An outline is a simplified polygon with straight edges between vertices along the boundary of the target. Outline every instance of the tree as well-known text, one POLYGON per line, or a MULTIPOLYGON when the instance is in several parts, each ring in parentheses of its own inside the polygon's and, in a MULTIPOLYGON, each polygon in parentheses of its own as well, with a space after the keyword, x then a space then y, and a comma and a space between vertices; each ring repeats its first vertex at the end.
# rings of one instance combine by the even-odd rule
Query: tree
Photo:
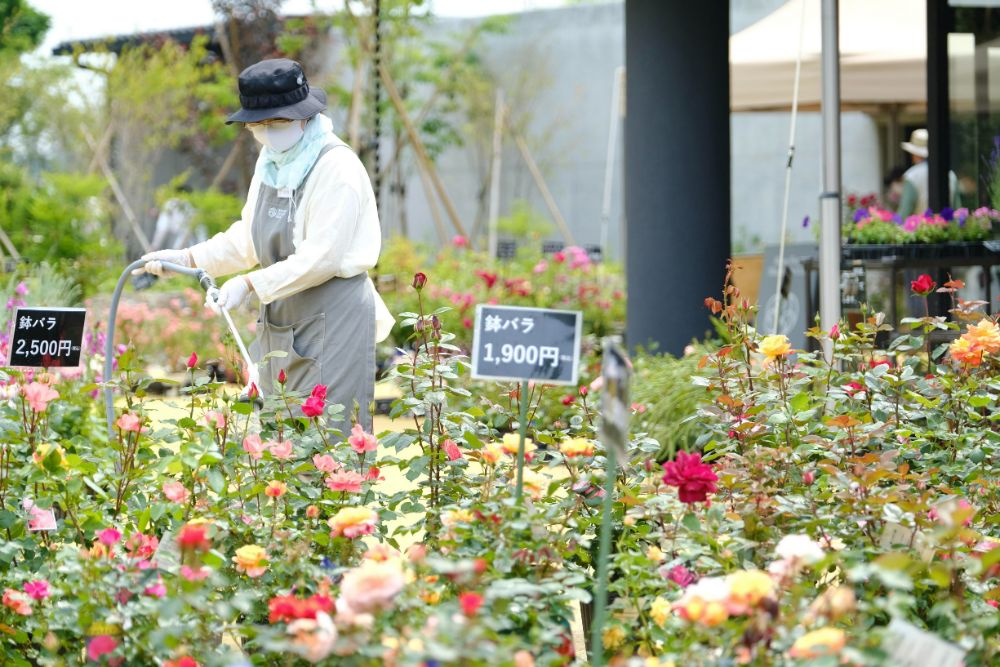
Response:
POLYGON ((25 0, 0 0, 0 55, 17 55, 34 49, 39 45, 50 26, 50 17, 30 7, 25 0))

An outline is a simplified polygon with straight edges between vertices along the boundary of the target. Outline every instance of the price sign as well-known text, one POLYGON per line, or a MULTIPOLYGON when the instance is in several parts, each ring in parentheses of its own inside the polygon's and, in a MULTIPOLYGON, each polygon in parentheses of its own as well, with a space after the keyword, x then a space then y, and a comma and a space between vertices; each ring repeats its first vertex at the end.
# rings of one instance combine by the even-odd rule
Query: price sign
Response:
POLYGON ((581 312, 537 308, 479 305, 476 310, 472 359, 472 377, 476 379, 538 381, 554 384, 576 384, 578 376, 582 322, 581 312))
POLYGON ((83 308, 16 308, 14 314, 10 356, 8 362, 9 366, 42 367, 74 367, 80 364, 81 351, 86 312, 83 308))
POLYGON ((886 629, 883 640, 883 647, 889 655, 891 664, 898 667, 960 667, 964 664, 965 652, 957 646, 933 634, 900 619, 893 619, 886 629))

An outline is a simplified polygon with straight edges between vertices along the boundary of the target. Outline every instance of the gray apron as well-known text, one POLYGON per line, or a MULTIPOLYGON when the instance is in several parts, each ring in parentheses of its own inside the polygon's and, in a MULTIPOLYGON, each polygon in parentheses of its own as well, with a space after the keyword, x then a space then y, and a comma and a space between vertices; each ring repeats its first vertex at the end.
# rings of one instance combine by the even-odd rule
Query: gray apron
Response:
MULTIPOLYGON (((330 424, 345 434, 350 430, 356 402, 358 406, 358 421, 369 433, 373 429, 370 408, 374 398, 375 360, 375 303, 366 272, 350 278, 333 278, 324 283, 267 304, 261 304, 256 339, 251 347, 251 354, 258 363, 261 383, 265 393, 276 393, 278 372, 286 370, 286 391, 310 392, 317 383, 328 387, 327 403, 344 405, 343 419, 330 424), (271 351, 285 351, 287 356, 260 360, 271 351)), ((261 267, 266 267, 286 259, 295 252, 293 240, 294 214, 311 173, 312 167, 297 189, 290 193, 279 193, 278 189, 261 183, 251 226, 252 241, 261 267)), ((342 143, 324 146, 316 162, 329 150, 349 147, 342 143)))

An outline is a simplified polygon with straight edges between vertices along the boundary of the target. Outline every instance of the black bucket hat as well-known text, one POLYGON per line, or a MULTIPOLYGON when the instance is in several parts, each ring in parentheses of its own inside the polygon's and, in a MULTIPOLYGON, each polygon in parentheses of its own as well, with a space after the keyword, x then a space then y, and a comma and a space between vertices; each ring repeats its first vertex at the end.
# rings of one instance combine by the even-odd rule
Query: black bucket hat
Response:
POLYGON ((249 123, 272 119, 302 120, 310 118, 327 108, 327 96, 322 90, 310 87, 299 63, 288 58, 264 60, 248 67, 242 71, 238 78, 239 97, 242 108, 227 118, 226 125, 235 122, 249 123))

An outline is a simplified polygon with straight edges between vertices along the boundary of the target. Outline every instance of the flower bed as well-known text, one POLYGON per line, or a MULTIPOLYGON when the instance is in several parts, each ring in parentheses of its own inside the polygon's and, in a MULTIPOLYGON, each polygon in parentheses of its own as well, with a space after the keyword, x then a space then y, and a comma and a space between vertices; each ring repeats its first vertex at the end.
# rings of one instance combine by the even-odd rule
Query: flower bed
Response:
MULTIPOLYGON (((416 312, 400 323, 413 333, 413 351, 393 372, 406 393, 392 408, 402 431, 335 433, 326 425, 342 408, 328 405, 321 385, 304 397, 275 389, 258 415, 194 370, 181 416, 153 423, 133 355, 122 355, 115 381, 140 391, 125 393, 114 440, 107 442, 99 410, 87 396, 89 377, 64 381, 47 374, 11 375, 0 410, 5 436, 0 447, 0 568, 4 589, 0 615, 0 664, 286 665, 297 662, 345 665, 560 665, 572 663, 571 605, 591 598, 605 460, 590 402, 572 401, 560 427, 530 424, 523 502, 514 501, 516 437, 498 430, 471 391, 461 351, 416 300, 416 312)), ((723 325, 725 344, 702 352, 693 382, 703 390, 695 449, 657 464, 658 443, 634 431, 614 487, 611 621, 602 630, 606 657, 632 665, 762 664, 894 665, 891 621, 911 623, 959 647, 967 666, 996 664, 1000 654, 996 602, 999 597, 1000 443, 994 415, 1000 396, 1000 328, 958 300, 958 282, 946 286, 968 326, 950 347, 927 350, 929 332, 957 326, 932 317, 908 320, 912 330, 883 351, 874 346, 883 318, 870 312, 854 330, 811 331, 829 350, 824 354, 795 351, 783 337, 760 338, 750 326, 756 315, 730 287, 722 301, 706 300, 723 325)), ((537 400, 514 394, 506 418, 513 421, 520 400, 537 400)))

